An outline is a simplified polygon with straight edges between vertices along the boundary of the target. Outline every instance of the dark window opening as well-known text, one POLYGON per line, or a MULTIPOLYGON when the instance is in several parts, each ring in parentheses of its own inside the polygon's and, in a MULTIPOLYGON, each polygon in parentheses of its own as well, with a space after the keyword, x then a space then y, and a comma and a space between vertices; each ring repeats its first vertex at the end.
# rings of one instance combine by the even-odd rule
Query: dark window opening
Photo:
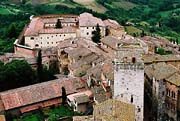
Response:
POLYGON ((133 103, 133 96, 131 94, 131 103, 133 103))
POLYGON ((35 47, 38 47, 40 45, 36 44, 35 47))
POLYGON ((132 63, 135 63, 136 62, 136 58, 134 56, 132 59, 132 63))
POLYGON ((32 40, 34 40, 34 37, 29 38, 32 40))

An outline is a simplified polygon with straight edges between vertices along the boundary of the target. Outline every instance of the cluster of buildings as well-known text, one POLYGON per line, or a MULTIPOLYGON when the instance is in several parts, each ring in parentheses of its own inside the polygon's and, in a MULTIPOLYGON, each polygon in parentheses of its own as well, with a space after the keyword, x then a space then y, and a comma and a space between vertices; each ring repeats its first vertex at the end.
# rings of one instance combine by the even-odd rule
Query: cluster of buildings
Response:
POLYGON ((66 88, 67 98, 67 103, 75 111, 89 114, 93 111, 92 115, 88 116, 73 117, 73 121, 93 121, 97 120, 110 121, 119 121, 123 120, 128 121, 155 121, 170 120, 179 121, 180 102, 179 97, 180 75, 179 70, 180 56, 175 55, 179 53, 179 47, 176 43, 172 43, 161 38, 146 36, 142 38, 135 38, 126 34, 123 27, 114 20, 108 19, 103 21, 89 13, 83 13, 78 16, 74 15, 47 15, 31 17, 30 23, 26 26, 21 34, 14 44, 14 49, 15 53, 11 54, 7 54, 0 56, 0 60, 6 63, 14 59, 21 59, 26 60, 32 67, 36 68, 37 64, 36 59, 38 50, 42 49, 42 63, 48 67, 53 63, 57 63, 60 74, 56 75, 58 79, 25 87, 24 87, 3 92, 0 92, 0 114, 6 113, 8 114, 19 115, 34 110, 55 105, 60 105, 62 102, 62 87, 66 88), (92 32, 96 30, 97 23, 99 25, 101 32, 101 38, 100 43, 96 44, 91 40, 92 32), (155 48, 164 48, 173 52, 171 55, 159 55, 155 54, 155 48), (146 111, 145 94, 151 103, 150 108, 146 111), (62 28, 57 28, 56 25, 59 20, 61 22, 62 28), (152 117, 147 115, 152 113, 152 117))

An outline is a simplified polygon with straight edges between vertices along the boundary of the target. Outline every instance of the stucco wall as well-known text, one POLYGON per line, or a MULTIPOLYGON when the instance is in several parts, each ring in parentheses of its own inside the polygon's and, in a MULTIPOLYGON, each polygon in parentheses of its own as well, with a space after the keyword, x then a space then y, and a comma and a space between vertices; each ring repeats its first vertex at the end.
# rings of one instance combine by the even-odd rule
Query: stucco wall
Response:
POLYGON ((122 101, 132 104, 134 104, 136 108, 135 111, 135 116, 137 121, 143 121, 144 103, 144 70, 143 68, 139 68, 134 65, 127 65, 127 67, 124 67, 123 63, 122 65, 117 66, 117 68, 114 73, 114 79, 115 77, 114 84, 114 97, 122 101), (133 101, 132 103, 132 99, 133 97, 133 101))
POLYGON ((62 40, 70 38, 74 38, 76 37, 76 33, 65 33, 63 34, 39 34, 39 36, 36 36, 32 38, 33 37, 25 37, 25 45, 27 45, 33 48, 46 48, 53 47, 57 46, 57 45, 59 41, 64 41, 62 40))

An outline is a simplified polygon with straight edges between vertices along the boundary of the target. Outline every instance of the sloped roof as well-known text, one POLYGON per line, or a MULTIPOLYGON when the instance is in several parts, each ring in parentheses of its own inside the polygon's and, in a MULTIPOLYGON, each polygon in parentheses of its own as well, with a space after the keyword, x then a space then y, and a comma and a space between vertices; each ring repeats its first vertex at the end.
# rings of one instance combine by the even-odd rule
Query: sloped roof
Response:
POLYGON ((35 103, 42 101, 48 100, 54 98, 60 97, 61 95, 61 87, 65 87, 66 91, 67 94, 71 94, 79 91, 77 89, 83 88, 85 86, 81 84, 77 78, 62 78, 60 79, 59 79, 42 83, 29 86, 24 87, 11 90, 3 92, 0 93, 0 97, 4 105, 5 110, 7 110, 23 106, 35 103))
POLYGON ((33 17, 28 25, 25 29, 24 36, 36 36, 40 33, 71 33, 76 32, 76 28, 72 27, 68 26, 70 27, 63 27, 62 29, 48 28, 44 28, 44 25, 48 23, 56 23, 58 18, 61 17, 63 17, 62 20, 60 21, 65 22, 75 22, 78 20, 75 18, 67 17, 65 16, 64 18, 63 15, 58 15, 52 16, 54 15, 49 15, 49 16, 48 18, 48 14, 47 16, 37 16, 33 17))
POLYGON ((169 64, 167 64, 163 62, 160 63, 152 64, 146 67, 145 68, 145 73, 146 73, 148 77, 152 79, 152 77, 156 78, 158 80, 166 79, 167 78, 171 75, 177 71, 175 67, 169 64))
POLYGON ((98 18, 93 16, 92 14, 88 13, 85 12, 85 13, 80 14, 79 19, 79 26, 82 27, 87 27, 85 26, 90 27, 98 26, 96 25, 99 24, 99 26, 105 27, 105 26, 102 20, 98 18))
POLYGON ((38 35, 38 32, 43 29, 44 25, 43 21, 41 20, 43 19, 36 17, 38 18, 33 18, 27 27, 25 31, 24 36, 34 36, 38 35))
POLYGON ((169 54, 171 55, 143 55, 143 61, 146 63, 159 62, 174 61, 180 61, 180 55, 175 55, 169 54))
POLYGON ((76 28, 75 27, 67 26, 69 27, 64 27, 59 29, 53 28, 45 28, 40 30, 39 33, 42 34, 44 33, 49 34, 54 34, 58 33, 56 34, 61 33, 61 34, 64 33, 76 33, 76 28))
POLYGON ((89 101, 89 97, 87 95, 83 94, 84 95, 78 95, 74 97, 76 102, 79 104, 86 103, 89 101))
POLYGON ((134 105, 123 102, 116 100, 108 100, 106 101, 101 103, 94 106, 93 117, 94 115, 95 120, 112 121, 112 120, 115 121, 121 121, 122 119, 126 121, 134 121, 135 119, 135 107, 134 105))
POLYGON ((110 19, 105 20, 103 21, 106 26, 116 29, 120 28, 124 28, 124 27, 120 25, 117 21, 110 19))
POLYGON ((180 86, 180 74, 176 72, 177 73, 175 73, 168 78, 166 80, 171 83, 177 86, 180 86))

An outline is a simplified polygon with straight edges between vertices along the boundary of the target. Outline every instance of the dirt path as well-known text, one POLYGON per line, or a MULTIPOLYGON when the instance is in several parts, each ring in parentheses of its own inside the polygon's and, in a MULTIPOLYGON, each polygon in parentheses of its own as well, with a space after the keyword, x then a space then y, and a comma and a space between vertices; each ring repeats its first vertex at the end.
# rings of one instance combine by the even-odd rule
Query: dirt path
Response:
POLYGON ((94 0, 72 0, 75 2, 85 6, 85 7, 93 10, 98 12, 103 13, 108 10, 103 6, 99 4, 94 0))
POLYGON ((91 3, 95 1, 96 0, 73 0, 73 1, 81 4, 86 3, 91 3))

